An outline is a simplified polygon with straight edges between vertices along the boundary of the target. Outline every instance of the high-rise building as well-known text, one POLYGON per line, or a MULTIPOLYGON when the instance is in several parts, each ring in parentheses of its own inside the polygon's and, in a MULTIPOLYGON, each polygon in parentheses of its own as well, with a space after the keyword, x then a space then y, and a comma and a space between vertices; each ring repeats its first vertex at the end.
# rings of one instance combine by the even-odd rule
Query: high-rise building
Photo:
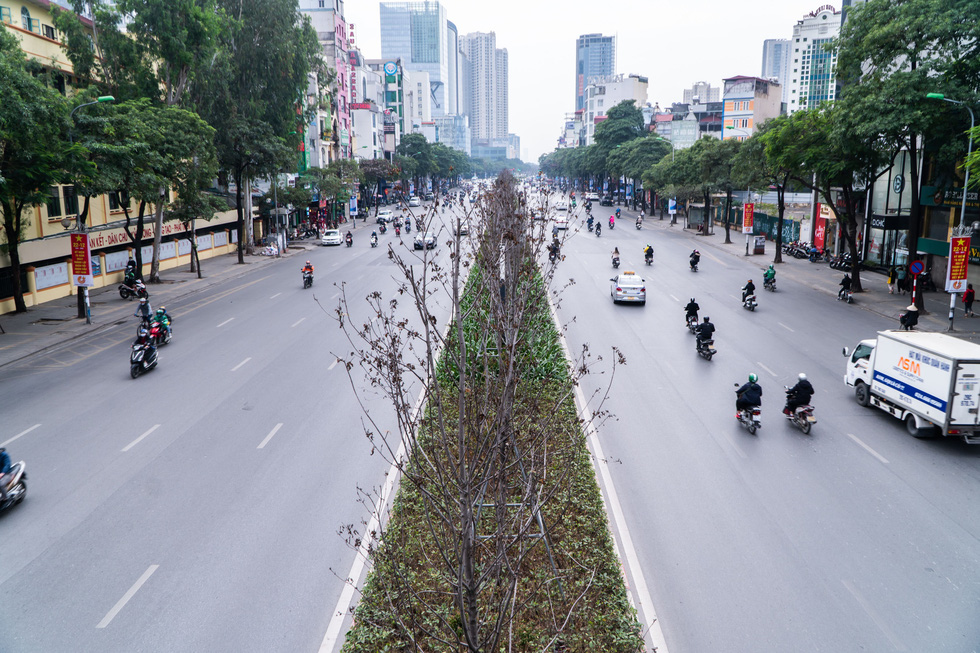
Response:
POLYGON ((464 35, 460 40, 461 51, 469 68, 469 100, 466 104, 469 117, 473 144, 487 145, 491 140, 506 139, 508 134, 508 51, 496 48, 496 37, 494 32, 485 33, 476 32, 464 35))
POLYGON ((607 111, 624 100, 633 101, 637 108, 643 107, 647 103, 648 78, 633 74, 627 75, 618 75, 596 78, 586 87, 585 94, 584 122, 585 130, 585 145, 592 145, 594 141, 594 134, 596 125, 605 120, 607 111))
POLYGON ((576 42, 575 62, 576 68, 575 111, 585 109, 585 88, 593 78, 606 77, 615 74, 616 56, 615 37, 598 34, 587 34, 579 36, 576 42))
POLYGON ((815 107, 824 101, 835 99, 837 88, 836 71, 837 55, 836 51, 826 49, 839 34, 841 23, 841 13, 829 5, 824 5, 804 17, 793 27, 792 48, 789 78, 789 89, 787 105, 787 112, 792 113, 798 110, 815 107))
POLYGON ((432 116, 448 115, 450 106, 448 84, 450 58, 448 45, 450 32, 445 10, 439 2, 434 0, 422 0, 415 2, 380 2, 380 25, 382 58, 388 60, 401 60, 402 67, 408 71, 418 71, 427 73, 429 78, 432 116))
POLYGON ((720 89, 705 81, 701 81, 693 84, 690 89, 685 89, 683 93, 683 104, 706 104, 710 102, 716 102, 720 101, 720 89))
POLYGON ((457 28, 453 22, 447 20, 447 37, 448 71, 446 83, 447 95, 447 115, 456 115, 460 113, 459 103, 460 85, 459 54, 459 37, 457 28))
MULTIPOLYGON (((344 17, 344 0, 299 0, 300 11, 309 17, 318 37, 326 65, 336 73, 335 87, 337 91, 329 110, 320 110, 308 125, 304 146, 307 156, 306 165, 325 166, 334 159, 352 157, 351 146, 352 120, 350 112, 352 71, 349 52, 353 34, 344 17), (329 134, 337 135, 336 139, 324 137, 329 134)), ((309 92, 316 94, 321 93, 321 80, 316 79, 314 74, 310 79, 309 92)))
POLYGON ((787 102, 789 90, 789 66, 791 47, 791 41, 787 39, 768 39, 764 41, 760 78, 776 80, 782 86, 782 102, 787 102))

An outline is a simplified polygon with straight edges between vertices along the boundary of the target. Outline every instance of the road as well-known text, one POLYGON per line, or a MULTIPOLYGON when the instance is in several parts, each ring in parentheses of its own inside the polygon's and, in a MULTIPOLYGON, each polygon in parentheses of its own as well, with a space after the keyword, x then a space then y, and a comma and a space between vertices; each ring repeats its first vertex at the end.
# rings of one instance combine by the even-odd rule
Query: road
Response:
MULTIPOLYGON (((844 365, 841 348, 894 325, 894 321, 835 301, 833 297, 780 275, 776 294, 761 291, 761 272, 772 257, 734 257, 653 219, 638 233, 626 213, 617 228, 597 238, 582 227, 566 241, 555 287, 574 281, 561 295, 559 314, 572 352, 587 344, 608 362, 610 347, 619 347, 628 362, 617 369, 606 408, 616 417, 605 420, 598 433, 608 465, 670 653, 713 651, 976 651, 980 642, 980 504, 974 499, 980 478, 980 449, 955 440, 917 440, 907 435, 902 424, 879 411, 859 407, 842 381, 844 365), (803 370, 814 384, 817 425, 805 436, 782 418, 783 385, 792 385, 803 370), (618 245, 625 269, 634 269, 647 279, 647 306, 613 305, 609 297, 610 251, 618 245), (757 372, 764 390, 763 428, 752 436, 734 420, 734 383, 744 383, 749 372, 757 372), (697 357, 682 308, 692 296, 717 326, 715 358, 709 362, 697 357), (753 313, 741 308, 739 289, 750 277, 759 285, 759 308, 753 313), (703 254, 699 273, 688 271, 687 256, 696 245, 703 254), (653 266, 645 267, 641 250, 650 241, 657 252, 653 266)), ((600 396, 609 375, 587 375, 582 383, 586 397, 600 396)))
MULTIPOLYGON (((362 383, 359 368, 354 368, 356 391, 336 356, 351 351, 333 316, 342 282, 351 306, 347 318, 357 324, 372 319, 363 298, 374 289, 393 296, 395 265, 388 259, 387 244, 399 242, 391 229, 376 250, 368 247, 369 228, 357 227, 355 247, 311 248, 306 255, 317 268, 314 288, 303 291, 298 256, 169 304, 176 321, 174 343, 161 348, 158 368, 134 381, 128 376, 128 346, 135 334, 135 319, 3 370, 0 380, 1 443, 5 441, 15 460, 27 460, 29 495, 23 504, 0 515, 4 548, 0 560, 0 649, 6 653, 76 651, 318 651, 355 554, 338 532, 347 524, 359 527, 369 513, 358 497, 383 483, 387 464, 366 439, 359 399, 383 427, 392 426, 386 401, 362 383)), ((444 244, 436 252, 440 259, 448 254, 444 244)), ((403 237, 409 249, 415 233, 403 237)))

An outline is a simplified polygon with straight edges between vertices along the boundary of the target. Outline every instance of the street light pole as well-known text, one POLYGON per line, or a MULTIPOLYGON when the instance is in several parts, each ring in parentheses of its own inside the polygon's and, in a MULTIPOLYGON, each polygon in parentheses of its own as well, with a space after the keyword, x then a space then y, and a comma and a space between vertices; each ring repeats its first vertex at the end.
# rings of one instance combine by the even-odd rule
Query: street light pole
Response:
MULTIPOLYGON (((78 309, 77 318, 86 318, 86 324, 91 324, 90 307, 88 286, 80 286, 81 292, 77 293, 78 301, 78 309)), ((69 113, 69 128, 68 132, 70 144, 73 146, 73 135, 71 129, 73 122, 73 116, 75 112, 82 108, 100 103, 114 101, 114 96, 99 96, 96 100, 78 105, 69 113)), ((84 217, 77 212, 77 205, 76 207, 76 223, 77 233, 83 234, 87 233, 84 217)), ((76 206, 77 204, 77 194, 76 197, 76 206)))
MULTIPOLYGON (((971 107, 964 102, 950 99, 939 93, 929 93, 926 97, 930 99, 937 99, 963 106, 969 113, 971 121, 971 125, 967 140, 968 142, 968 149, 966 157, 964 160, 964 183, 961 203, 960 222, 959 226, 953 230, 953 236, 967 236, 967 228, 965 224, 967 192, 969 181, 969 170, 968 162, 972 153, 972 132, 975 126, 975 121, 974 114, 971 107)), ((953 324, 955 311, 956 293, 951 291, 949 318, 949 325, 948 330, 953 332, 953 324)))

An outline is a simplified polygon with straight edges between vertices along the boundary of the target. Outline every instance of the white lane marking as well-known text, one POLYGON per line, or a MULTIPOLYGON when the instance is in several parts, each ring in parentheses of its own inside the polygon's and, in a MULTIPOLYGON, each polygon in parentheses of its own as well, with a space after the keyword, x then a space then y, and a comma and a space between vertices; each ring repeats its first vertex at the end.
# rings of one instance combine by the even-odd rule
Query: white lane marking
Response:
POLYGON ((258 446, 257 449, 263 449, 266 445, 278 431, 283 425, 283 423, 278 423, 258 446))
POLYGON ((218 324, 216 328, 219 328, 227 324, 236 318, 232 317, 225 321, 219 324, 218 324))
POLYGON ((857 590, 849 581, 842 579, 841 582, 852 595, 870 618, 892 644, 895 650, 900 651, 907 651, 907 648, 895 634, 888 627, 872 606, 857 590))
POLYGON ((340 295, 339 291, 338 293, 335 293, 330 299, 332 300, 338 298, 340 295))
POLYGON ((757 362, 757 365, 763 369, 771 375, 771 376, 776 377, 776 373, 771 370, 761 362, 757 362))
POLYGON ((298 320, 298 321, 291 325, 291 328, 293 328, 297 326, 305 320, 305 317, 298 320))
POLYGON ((860 439, 856 436, 850 433, 847 433, 847 436, 864 449, 876 458, 881 462, 885 464, 889 464, 889 461, 860 439))
POLYGON ((791 332, 795 332, 795 330, 786 325, 781 322, 777 322, 778 325, 781 326, 791 332))
POLYGON ((283 293, 279 292, 270 297, 270 299, 273 299, 281 295, 283 293))
POLYGON ((101 629, 106 627, 157 569, 159 565, 155 564, 150 566, 143 574, 113 607, 98 624, 96 628, 101 629))
POLYGON ((333 363, 327 368, 327 372, 328 371, 332 370, 338 363, 340 361, 337 359, 335 359, 333 363))
MULTIPOLYGON (((631 536, 608 466, 603 463, 605 456, 595 428, 590 419, 586 419, 585 428, 595 456, 593 466, 602 476, 607 502, 615 527, 613 531, 614 537, 618 536, 634 581, 634 589, 639 609, 646 619, 641 623, 647 626, 647 632, 653 644, 653 650, 659 653, 669 653, 661 627, 631 536)), ((575 385, 575 396, 580 414, 587 414, 588 407, 580 384, 575 385)), ((559 333, 560 341, 567 359, 572 360, 567 342, 563 334, 559 333)), ((549 297, 549 309, 555 323, 560 324, 555 308, 549 297)))
POLYGON ((679 302, 680 300, 676 297, 671 294, 669 294, 669 298, 670 296, 674 301, 679 302))
POLYGON ((123 453, 128 451, 156 430, 162 425, 156 424, 149 429, 121 450, 123 453))
POLYGON ((234 372, 236 371, 247 363, 251 360, 251 357, 248 357, 230 370, 230 371, 234 372))
POLYGON ((39 423, 27 429, 5 441, 0 443, 0 447, 4 447, 41 426, 41 424, 39 423))

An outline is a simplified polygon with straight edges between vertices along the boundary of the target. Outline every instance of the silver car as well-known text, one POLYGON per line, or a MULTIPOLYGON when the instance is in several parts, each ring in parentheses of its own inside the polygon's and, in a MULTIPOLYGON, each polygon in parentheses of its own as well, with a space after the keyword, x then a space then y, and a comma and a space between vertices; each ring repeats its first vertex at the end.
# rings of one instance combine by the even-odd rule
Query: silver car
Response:
POLYGON ((626 271, 616 277, 609 280, 612 282, 610 293, 614 303, 620 302, 645 304, 646 300, 646 294, 645 281, 632 271, 626 271))

